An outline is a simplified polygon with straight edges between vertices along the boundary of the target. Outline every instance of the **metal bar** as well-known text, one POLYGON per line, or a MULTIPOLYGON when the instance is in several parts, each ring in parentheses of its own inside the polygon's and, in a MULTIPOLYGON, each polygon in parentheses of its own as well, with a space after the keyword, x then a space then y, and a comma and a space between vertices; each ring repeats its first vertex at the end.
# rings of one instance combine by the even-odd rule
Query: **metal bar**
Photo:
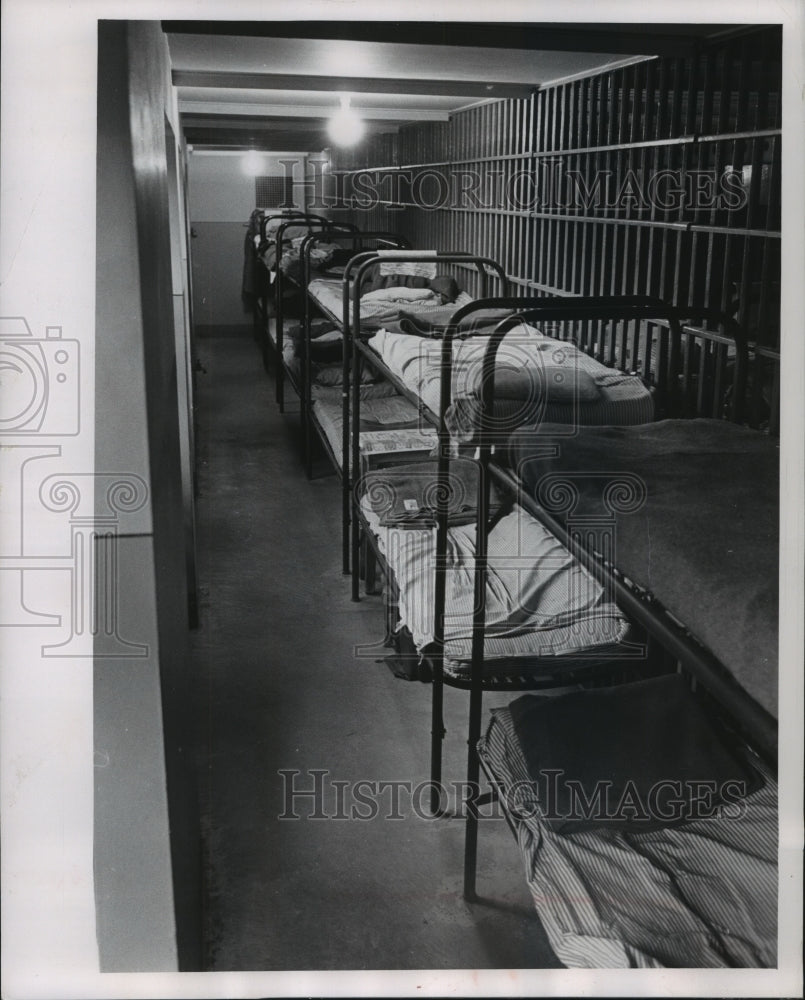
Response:
MULTIPOLYGON (((679 146, 684 145, 703 145, 744 139, 781 137, 783 129, 776 127, 753 130, 726 130, 705 134, 687 134, 613 143, 592 143, 560 150, 547 148, 527 151, 523 153, 512 152, 479 156, 446 158, 436 161, 408 162, 401 164, 386 164, 382 166, 366 166, 357 168, 332 170, 331 173, 345 176, 368 173, 397 172, 426 168, 462 166, 471 164, 517 160, 524 155, 530 160, 559 155, 570 156, 622 150, 679 146)), ((547 88, 539 92, 542 96, 549 92, 547 88)))

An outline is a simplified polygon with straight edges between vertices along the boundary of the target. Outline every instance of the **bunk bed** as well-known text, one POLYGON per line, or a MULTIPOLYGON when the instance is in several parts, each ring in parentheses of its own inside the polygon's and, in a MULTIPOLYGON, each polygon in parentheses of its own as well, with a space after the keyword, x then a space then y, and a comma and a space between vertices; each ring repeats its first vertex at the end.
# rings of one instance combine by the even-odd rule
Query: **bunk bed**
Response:
MULTIPOLYGON (((407 321, 431 325, 441 318, 469 305, 473 300, 444 269, 455 265, 475 269, 483 297, 487 294, 490 278, 497 281, 503 292, 507 287, 506 275, 499 263, 490 258, 459 251, 409 250, 383 250, 357 255, 350 263, 343 277, 338 300, 345 337, 341 414, 331 410, 329 416, 332 426, 341 428, 341 467, 349 472, 342 476, 342 548, 344 573, 350 572, 350 523, 355 520, 352 514, 354 485, 362 472, 383 466, 405 464, 423 457, 437 445, 435 422, 428 419, 421 404, 392 371, 360 349, 364 332, 382 330, 386 325, 407 321), (380 373, 385 382, 393 386, 410 418, 410 425, 403 431, 375 436, 367 427, 361 404, 360 380, 365 369, 380 373), (425 299, 395 301, 393 296, 374 296, 385 287, 393 289, 410 287, 432 293, 425 299)), ((334 283, 311 282, 311 291, 320 309, 335 317, 334 283)), ((353 535, 352 564, 357 567, 358 535, 353 535)))
MULTIPOLYGON (((373 585, 375 559, 385 571, 389 622, 396 614, 395 647, 407 662, 410 674, 433 680, 431 778, 435 788, 441 780, 441 761, 443 685, 469 688, 473 657, 472 610, 475 599, 471 568, 476 541, 471 458, 454 456, 449 421, 457 383, 453 379, 454 337, 477 337, 482 348, 489 340, 489 320, 530 303, 526 298, 481 299, 457 309, 447 326, 438 330, 440 412, 436 414, 418 399, 422 415, 438 424, 438 457, 420 467, 365 474, 356 482, 351 520, 352 597, 359 599, 359 556, 363 537, 368 585, 373 585), (461 325, 475 311, 485 322, 461 325), (450 600, 445 604, 447 567, 450 571, 450 600), (443 518, 438 512, 439 504, 447 504, 443 518)), ((583 569, 520 504, 500 505, 490 534, 491 598, 495 611, 490 617, 483 683, 490 690, 551 687, 592 675, 630 671, 642 649, 622 613, 583 569)), ((526 406, 516 399, 503 424, 548 413, 573 415, 570 431, 591 412, 597 418, 601 407, 609 407, 609 418, 628 423, 651 411, 651 396, 639 378, 611 371, 590 358, 603 387, 595 398, 583 401, 583 385, 594 381, 588 366, 577 365, 571 343, 548 338, 527 327, 525 342, 540 359, 548 346, 552 365, 528 369, 520 345, 511 362, 518 377, 526 374, 526 406), (626 407, 607 397, 608 385, 625 386, 626 407), (566 381, 561 394, 551 388, 558 374, 566 381)), ((353 467, 357 467, 358 436, 355 429, 361 411, 353 376, 353 467)), ((358 321, 353 362, 363 353, 382 367, 372 348, 361 340, 358 321)), ((471 392, 479 385, 474 376, 458 382, 471 392)), ((415 396, 410 387, 400 381, 401 390, 415 396)), ((437 811, 437 791, 431 802, 437 811)))
MULTIPOLYGON (((777 446, 773 438, 739 425, 746 350, 739 327, 726 318, 708 314, 736 338, 729 420, 721 419, 723 385, 701 408, 691 419, 670 418, 649 426, 579 427, 573 437, 557 424, 513 432, 507 446, 493 456, 495 432, 479 437, 475 611, 469 729, 468 786, 477 791, 480 762, 492 781, 522 852, 535 905, 556 954, 566 965, 590 967, 768 967, 776 965, 777 857, 776 721, 777 446), (488 568, 487 529, 491 486, 507 490, 577 558, 650 638, 674 672, 639 682, 542 698, 527 695, 494 712, 483 739, 480 732, 488 568), (591 789, 630 790, 630 810, 590 810, 591 789), (674 789, 674 809, 641 806, 661 784, 674 789), (556 788, 567 790, 574 784, 586 797, 584 810, 557 803, 556 788)), ((486 350, 479 421, 494 413, 494 356, 515 318, 501 322, 486 350)), ((464 896, 474 899, 479 795, 467 805, 464 896)), ((526 319, 586 319, 584 307, 568 302, 522 311, 526 319)), ((598 304, 598 318, 656 319, 655 307, 598 304)), ((687 310, 664 308, 670 339, 680 347, 687 310)))
MULTIPOLYGON (((312 232, 326 230, 332 234, 341 233, 354 234, 358 232, 357 227, 349 223, 332 222, 320 216, 307 215, 292 218, 280 223, 276 230, 273 290, 274 312, 274 323, 267 323, 266 334, 277 360, 275 376, 275 396, 280 412, 284 412, 286 381, 290 381, 296 393, 300 394, 298 374, 288 367, 287 361, 295 356, 295 350, 286 351, 285 332, 286 312, 290 299, 295 298, 303 305, 305 296, 301 246, 312 232), (290 239, 288 233, 296 233, 290 239)), ((330 254, 324 254, 317 263, 325 269, 330 261, 330 254)))
POLYGON ((254 335, 260 349, 264 367, 267 371, 271 369, 276 359, 276 283, 279 254, 277 240, 279 235, 280 248, 294 231, 285 224, 294 222, 301 233, 307 232, 308 225, 327 221, 322 218, 296 209, 277 210, 257 210, 252 215, 252 222, 257 212, 257 233, 252 237, 253 271, 253 307, 254 335))
MULTIPOLYGON (((338 286, 340 295, 346 274, 348 286, 352 259, 370 253, 377 253, 382 248, 407 248, 407 242, 401 235, 382 231, 365 231, 355 234, 346 234, 324 230, 312 234, 302 243, 303 283, 306 291, 304 321, 300 329, 304 342, 300 351, 305 470, 309 479, 312 475, 312 435, 317 434, 334 471, 341 475, 343 466, 342 437, 345 347, 343 310, 335 311, 316 292, 322 287, 338 286), (352 244, 336 256, 340 266, 323 274, 320 269, 314 274, 312 257, 322 239, 352 244), (315 337, 316 323, 326 332, 315 337)), ((421 449, 431 448, 434 443, 418 433, 418 412, 390 383, 378 377, 374 370, 367 366, 360 371, 360 395, 364 406, 362 428, 372 439, 372 450, 378 462, 398 442, 402 434, 410 444, 415 437, 421 449)), ((406 284, 394 285, 389 281, 390 288, 403 288, 403 294, 409 289, 406 284)))
MULTIPOLYGON (((366 325, 361 314, 354 324, 352 340, 360 360, 378 371, 418 408, 423 424, 437 429, 444 413, 452 439, 463 445, 472 441, 478 385, 485 346, 496 323, 528 300, 508 297, 482 299, 474 303, 467 296, 448 307, 432 310, 423 316, 404 309, 373 334, 365 337, 366 325)), ((523 324, 516 341, 510 340, 498 363, 497 379, 507 379, 506 401, 498 417, 505 426, 526 418, 538 421, 551 420, 573 426, 579 423, 608 425, 649 422, 655 414, 655 394, 634 371, 627 373, 612 366, 614 353, 606 343, 596 343, 597 351, 583 351, 571 341, 554 338, 523 324)), ((357 522, 345 503, 343 525, 345 540, 352 522, 353 600, 359 595, 354 556, 359 546, 357 522)), ((360 420, 360 400, 353 402, 353 421, 360 420)), ((630 297, 629 302, 645 301, 639 297, 630 297)), ((650 367, 644 352, 645 371, 650 367)))

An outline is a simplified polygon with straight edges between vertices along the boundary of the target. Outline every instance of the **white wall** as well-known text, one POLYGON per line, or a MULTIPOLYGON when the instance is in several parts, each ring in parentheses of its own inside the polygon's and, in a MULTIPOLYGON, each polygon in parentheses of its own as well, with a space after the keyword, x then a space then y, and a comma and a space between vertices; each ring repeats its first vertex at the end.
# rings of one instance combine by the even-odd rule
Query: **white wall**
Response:
POLYGON ((99 631, 95 638, 94 711, 95 754, 104 764, 95 771, 94 865, 99 956, 101 971, 166 971, 197 967, 200 960, 199 830, 193 773, 188 759, 188 619, 183 507, 182 454, 177 368, 176 285, 172 258, 181 259, 180 193, 175 192, 172 248, 168 156, 177 157, 165 120, 177 135, 174 97, 166 39, 157 22, 105 21, 99 26, 98 95, 97 254, 95 439, 97 516, 105 516, 111 481, 136 479, 142 486, 142 502, 102 544, 107 558, 118 570, 112 578, 120 621, 117 633, 99 631))
MULTIPOLYGON (((191 224, 194 234, 190 247, 193 266, 194 320, 196 326, 233 326, 251 323, 251 319, 241 295, 246 227, 251 213, 255 207, 255 175, 244 171, 244 156, 190 151, 188 163, 189 207, 191 224)), ((304 204, 304 153, 289 153, 277 155, 259 154, 258 171, 261 176, 284 176, 287 168, 301 182, 294 188, 294 201, 302 208, 304 204), (281 160, 296 161, 294 166, 285 167, 281 160)))

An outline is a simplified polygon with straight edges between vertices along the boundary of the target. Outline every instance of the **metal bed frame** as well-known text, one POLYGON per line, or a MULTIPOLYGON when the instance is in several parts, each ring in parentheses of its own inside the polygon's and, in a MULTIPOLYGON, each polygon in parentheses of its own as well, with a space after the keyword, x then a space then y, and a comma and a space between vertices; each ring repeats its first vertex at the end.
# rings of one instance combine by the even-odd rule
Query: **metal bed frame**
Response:
MULTIPOLYGON (((721 415, 728 358, 727 345, 734 344, 733 381, 736 388, 729 402, 729 415, 734 421, 740 418, 747 350, 741 329, 735 321, 709 309, 673 308, 639 295, 616 299, 596 297, 574 299, 516 298, 480 299, 456 311, 443 338, 437 484, 446 486, 449 463, 449 434, 443 421, 450 395, 453 341, 459 321, 478 309, 506 307, 517 311, 500 325, 486 353, 482 378, 486 397, 492 392, 495 353, 507 332, 524 320, 575 320, 586 325, 603 320, 637 324, 655 321, 657 329, 645 340, 646 377, 663 403, 663 417, 675 411, 683 415, 721 415), (692 329, 683 322, 694 316, 723 327, 723 333, 692 329), (699 352, 697 369, 692 364, 694 339, 706 338, 705 350, 699 352), (700 359, 709 353, 719 362, 710 372, 700 359), (693 383, 694 394, 684 390, 693 383)), ((476 579, 475 603, 478 619, 474 624, 471 680, 467 683, 444 677, 443 667, 447 510, 437 510, 434 653, 428 657, 433 668, 432 779, 437 785, 441 776, 442 705, 443 683, 470 689, 470 760, 467 767, 470 787, 477 787, 478 765, 474 749, 480 730, 481 693, 483 689, 515 688, 510 677, 498 685, 482 678, 483 648, 483 598, 485 594, 485 576, 476 579)), ((695 642, 684 629, 662 616, 659 602, 634 593, 625 582, 615 577, 614 590, 617 602, 660 646, 687 662, 693 662, 723 705, 746 722, 751 730, 760 734, 760 745, 770 750, 774 746, 773 721, 734 683, 729 672, 695 642)), ((479 528, 487 523, 490 474, 508 492, 519 496, 518 482, 505 470, 492 463, 490 441, 480 453, 484 497, 479 497, 477 530, 478 544, 476 571, 485 573, 486 533, 479 528)), ((471 802, 468 817, 466 894, 474 896, 476 821, 471 802)), ((351 555, 353 599, 358 599, 359 532, 361 513, 354 499, 351 555)), ((576 540, 565 537, 557 524, 537 516, 591 572, 591 559, 576 540)), ((358 356, 368 351, 357 329, 353 354, 353 467, 357 469, 357 430, 354 370, 358 356)), ((515 686, 521 690, 541 686, 532 677, 515 686)), ((535 517, 539 512, 527 499, 522 506, 535 517)), ((484 398, 484 412, 491 412, 492 399, 484 398)), ((609 586, 612 568, 605 568, 603 575, 609 586)), ((435 791, 431 802, 434 813, 438 808, 435 791)), ((437 488, 436 497, 445 496, 444 489, 437 488)), ((565 666, 575 669, 569 657, 565 666)), ((432 420, 434 415, 427 411, 423 415, 432 420)), ((609 665, 618 667, 617 657, 609 665)))
MULTIPOLYGON (((584 567, 612 592, 618 605, 699 683, 768 761, 777 758, 777 722, 740 687, 725 666, 684 628, 667 615, 658 599, 637 589, 618 573, 617 568, 590 551, 573 531, 522 490, 516 476, 492 459, 492 440, 481 433, 478 458, 481 473, 476 526, 475 599, 470 696, 467 778, 469 789, 477 789, 480 765, 476 748, 480 736, 486 588, 487 532, 490 484, 493 480, 513 492, 524 509, 548 528, 584 567)), ((523 307, 516 314, 502 321, 490 338, 483 362, 481 415, 492 414, 495 358, 504 336, 521 321, 603 319, 645 321, 661 317, 667 322, 672 343, 681 344, 685 320, 695 316, 720 325, 733 338, 736 346, 735 389, 730 402, 730 419, 739 422, 743 397, 742 384, 747 348, 738 322, 713 310, 671 307, 636 301, 629 303, 602 300, 582 302, 567 300, 523 307)), ((467 802, 464 872, 464 898, 475 899, 475 887, 479 798, 467 802)), ((437 577, 444 574, 437 557, 437 577)), ((446 511, 437 512, 446 526, 446 511)), ((683 376, 689 373, 683 365, 683 376)), ((698 403, 704 402, 699 392, 698 403)))
MULTIPOLYGON (((364 356, 381 369, 400 391, 417 404, 423 418, 438 427, 437 497, 446 497, 449 469, 450 435, 444 418, 450 402, 453 354, 452 347, 459 323, 475 311, 487 308, 517 308, 552 300, 511 297, 480 298, 456 310, 442 337, 440 396, 440 414, 436 414, 424 405, 414 393, 386 368, 382 361, 360 338, 360 327, 357 323, 353 337, 352 366, 352 425, 351 430, 352 468, 358 470, 360 402, 358 397, 356 375, 360 357, 364 356)), ((432 671, 431 780, 432 784, 431 811, 435 814, 439 812, 438 790, 441 780, 442 743, 446 733, 443 717, 443 685, 473 691, 474 682, 445 675, 443 663, 447 536, 447 511, 444 507, 437 515, 434 638, 427 657, 432 671)), ((486 690, 532 690, 569 682, 590 673, 591 657, 553 657, 539 676, 533 670, 524 670, 516 677, 487 678, 479 682, 486 690)), ((352 601, 360 600, 359 570, 361 546, 361 527, 367 543, 367 563, 371 557, 378 562, 389 580, 387 565, 363 519, 355 489, 357 478, 348 495, 351 532, 349 553, 344 552, 344 570, 351 569, 352 601)), ((600 676, 604 670, 622 672, 626 655, 625 649, 618 656, 608 654, 604 668, 598 657, 594 672, 600 676)), ((499 265, 487 258, 471 258, 480 268, 488 265, 497 272, 499 265)), ((577 300, 587 304, 587 314, 603 300, 596 298, 577 300)), ((464 264, 468 256, 460 254, 445 254, 441 259, 453 258, 464 264)), ((626 300, 636 305, 652 301, 642 297, 631 297, 626 300)), ((372 260, 360 263, 361 268, 369 267, 372 260)), ((473 664, 478 654, 473 651, 473 664)))
POLYGON ((255 339, 261 351, 264 368, 269 371, 274 344, 269 331, 269 302, 273 301, 272 294, 272 283, 270 279, 269 272, 260 255, 270 242, 267 233, 268 224, 273 221, 304 220, 310 217, 302 210, 288 209, 274 212, 263 211, 260 222, 260 245, 255 249, 256 271, 255 280, 258 286, 255 298, 255 306, 253 315, 255 339))
MULTIPOLYGON (((343 469, 323 430, 319 425, 313 412, 311 357, 311 329, 313 305, 343 331, 343 353, 346 354, 349 334, 348 309, 346 326, 344 326, 344 314, 338 316, 319 302, 315 302, 307 292, 312 277, 310 255, 320 239, 351 241, 356 256, 362 253, 375 253, 376 249, 367 251, 362 245, 366 241, 384 244, 390 249, 408 250, 410 246, 407 239, 400 234, 384 230, 346 231, 340 223, 334 223, 333 227, 312 232, 299 247, 303 270, 303 283, 305 291, 304 333, 305 347, 305 358, 300 393, 302 412, 304 459, 305 471, 308 479, 312 479, 312 449, 311 426, 316 430, 329 460, 337 474, 343 476, 343 469)), ((344 268, 345 275, 349 274, 351 260, 344 268)), ((342 401, 346 389, 342 387, 342 401)))
MULTIPOLYGON (((283 359, 284 319, 284 294, 290 284, 286 286, 286 281, 290 282, 293 279, 287 279, 280 265, 281 254, 277 259, 276 277, 274 282, 275 304, 275 347, 278 360, 275 382, 275 396, 280 413, 284 413, 285 399, 284 392, 286 371, 283 359)), ((310 231, 324 229, 349 233, 357 233, 357 227, 350 223, 337 223, 315 215, 304 215, 304 223, 310 231)), ((301 216, 278 226, 276 237, 278 249, 282 247, 282 238, 287 229, 300 226, 301 216)), ((299 387, 295 385, 295 389, 299 394, 299 387)), ((297 285, 303 293, 304 289, 297 285)))
POLYGON ((377 354, 369 349, 361 337, 360 290, 364 275, 377 262, 460 264, 476 268, 484 297, 488 290, 490 274, 499 281, 504 292, 508 287, 506 275, 500 263, 489 257, 465 252, 449 251, 403 251, 357 255, 343 277, 343 318, 345 334, 343 381, 343 469, 352 471, 342 480, 342 547, 343 573, 348 574, 352 565, 352 600, 359 600, 358 566, 359 534, 357 499, 353 495, 360 459, 360 384, 359 380, 360 360, 364 358, 393 384, 399 393, 414 403, 425 421, 434 426, 439 427, 439 417, 422 404, 418 397, 387 368, 377 354), (350 326, 350 296, 352 301, 353 330, 350 326), (351 289, 349 283, 353 270, 355 276, 351 289), (351 392, 352 413, 350 418, 350 388, 351 392))

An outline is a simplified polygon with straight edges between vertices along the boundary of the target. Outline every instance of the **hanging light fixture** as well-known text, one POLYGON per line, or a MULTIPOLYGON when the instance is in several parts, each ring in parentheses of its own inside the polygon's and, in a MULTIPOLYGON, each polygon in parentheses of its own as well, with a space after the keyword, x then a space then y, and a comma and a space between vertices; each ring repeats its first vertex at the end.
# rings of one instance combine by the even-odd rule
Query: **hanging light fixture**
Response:
POLYGON ((350 146, 359 141, 364 132, 364 123, 350 105, 350 97, 343 94, 340 98, 340 106, 328 121, 327 130, 330 137, 335 144, 342 146, 350 146))
POLYGON ((241 163, 243 173, 249 176, 258 176, 264 172, 264 158, 256 149, 250 149, 244 153, 241 163))

